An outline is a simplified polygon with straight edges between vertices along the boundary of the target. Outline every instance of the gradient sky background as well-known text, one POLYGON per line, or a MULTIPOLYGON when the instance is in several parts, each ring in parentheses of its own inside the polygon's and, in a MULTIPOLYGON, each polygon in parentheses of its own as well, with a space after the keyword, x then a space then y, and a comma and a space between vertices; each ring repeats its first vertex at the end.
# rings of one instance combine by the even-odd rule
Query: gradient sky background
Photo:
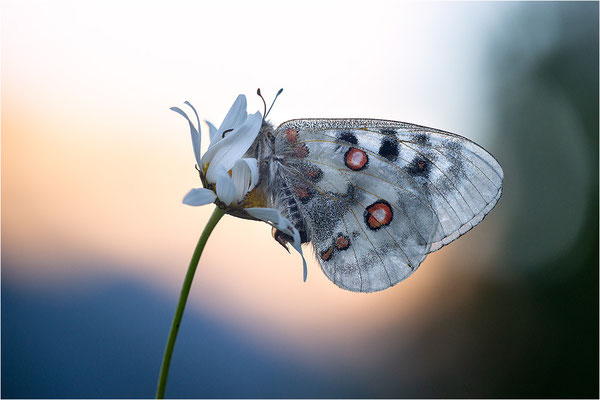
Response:
POLYGON ((505 195, 483 223, 463 238, 429 256, 412 278, 386 291, 365 295, 343 291, 327 280, 314 259, 309 261, 308 282, 302 283, 300 256, 286 253, 272 240, 268 225, 225 217, 212 235, 197 272, 175 352, 167 395, 185 397, 389 397, 583 394, 597 392, 597 284, 573 305, 584 313, 585 334, 596 338, 596 347, 584 353, 569 352, 583 369, 584 386, 552 387, 552 374, 530 376, 531 385, 518 385, 511 374, 533 355, 550 370, 563 360, 559 349, 569 332, 541 342, 538 336, 570 322, 552 318, 555 307, 536 291, 542 276, 555 284, 598 273, 588 259, 579 260, 582 232, 597 232, 598 6, 593 3, 479 3, 305 2, 294 5, 281 2, 146 2, 6 1, 2 7, 2 397, 152 397, 172 313, 194 245, 213 207, 185 207, 180 200, 190 188, 199 186, 186 121, 168 109, 189 99, 203 118, 219 124, 238 93, 247 94, 250 112, 263 109, 255 89, 260 86, 268 102, 281 86, 285 89, 270 116, 275 123, 299 117, 369 117, 406 121, 455 132, 472 139, 494 154, 506 172, 505 195), (569 78, 539 72, 549 58, 569 78), (562 257, 569 257, 568 268, 551 268, 562 257), (537 353, 531 343, 544 343, 537 353))

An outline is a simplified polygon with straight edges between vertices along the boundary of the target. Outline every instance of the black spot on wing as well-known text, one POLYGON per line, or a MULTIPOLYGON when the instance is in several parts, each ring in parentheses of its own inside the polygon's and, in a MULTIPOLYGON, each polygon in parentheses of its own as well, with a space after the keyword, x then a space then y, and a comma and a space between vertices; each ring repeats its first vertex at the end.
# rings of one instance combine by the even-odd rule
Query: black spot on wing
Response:
POLYGON ((431 166, 430 162, 420 156, 416 156, 410 163, 407 167, 407 171, 410 175, 415 176, 420 176, 428 178, 431 170, 431 166))
POLYGON ((354 133, 348 131, 344 131, 340 133, 339 132, 338 138, 339 140, 344 141, 351 143, 355 145, 358 143, 358 140, 354 133))
POLYGON ((396 136, 396 131, 391 129, 381 129, 380 132, 381 133, 385 135, 394 136, 396 136))
POLYGON ((446 149, 451 153, 454 155, 460 155, 462 152, 462 147, 458 142, 450 140, 446 140, 442 142, 442 147, 446 149))
POLYGON ((399 145, 397 141, 388 138, 384 138, 383 142, 382 140, 378 153, 381 156, 385 158, 392 162, 396 161, 398 157, 399 151, 399 145))
POLYGON ((429 143, 429 139, 428 135, 421 133, 414 135, 414 142, 421 145, 426 145, 429 143))

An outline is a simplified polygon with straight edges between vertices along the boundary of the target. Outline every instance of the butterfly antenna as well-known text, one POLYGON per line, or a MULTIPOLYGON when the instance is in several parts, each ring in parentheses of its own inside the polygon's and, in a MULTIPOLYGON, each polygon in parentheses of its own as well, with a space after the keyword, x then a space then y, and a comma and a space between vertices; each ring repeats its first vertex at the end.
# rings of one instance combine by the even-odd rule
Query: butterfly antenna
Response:
POLYGON ((266 103, 264 99, 264 98, 261 93, 261 89, 259 87, 257 90, 257 94, 261 99, 263 103, 264 106, 263 119, 264 120, 266 116, 266 103))
POLYGON ((282 87, 277 93, 271 105, 265 115, 265 119, 267 115, 268 115, 272 108, 276 100, 281 93, 282 93, 283 89, 282 87))

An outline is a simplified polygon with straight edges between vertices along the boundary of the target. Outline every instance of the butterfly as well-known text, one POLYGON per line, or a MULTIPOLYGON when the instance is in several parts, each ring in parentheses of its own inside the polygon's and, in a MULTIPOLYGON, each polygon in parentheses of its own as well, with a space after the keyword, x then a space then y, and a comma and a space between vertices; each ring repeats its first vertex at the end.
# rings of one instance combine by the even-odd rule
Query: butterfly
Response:
MULTIPOLYGON (((247 154, 258 159, 259 181, 256 189, 266 197, 268 206, 278 209, 299 231, 302 243, 311 243, 324 274, 340 288, 358 292, 373 292, 383 290, 407 278, 418 268, 427 255, 450 243, 480 223, 496 204, 502 193, 503 171, 496 159, 479 145, 461 136, 440 130, 407 123, 386 120, 358 119, 296 119, 285 122, 276 127, 264 119, 256 140, 247 154)), ((273 238, 286 247, 293 237, 273 227, 273 238)))

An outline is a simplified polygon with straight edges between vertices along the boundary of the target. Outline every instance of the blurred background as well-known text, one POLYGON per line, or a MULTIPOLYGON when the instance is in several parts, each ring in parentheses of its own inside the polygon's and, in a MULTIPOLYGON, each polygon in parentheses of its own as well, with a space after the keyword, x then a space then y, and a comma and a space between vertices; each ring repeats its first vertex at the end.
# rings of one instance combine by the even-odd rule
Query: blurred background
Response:
POLYGON ((598 3, 481 3, 335 2, 237 2, 5 1, 2 6, 2 166, 1 397, 10 398, 152 397, 172 316, 192 250, 214 206, 195 208, 180 204, 188 189, 199 186, 186 122, 168 109, 190 99, 203 118, 219 124, 239 92, 248 95, 250 113, 263 108, 255 88, 261 87, 268 102, 280 87, 286 88, 270 116, 275 124, 299 117, 370 117, 406 121, 459 133, 486 147, 497 158, 505 171, 504 194, 496 208, 475 230, 430 256, 411 278, 381 293, 357 294, 341 290, 327 280, 314 259, 309 262, 308 282, 303 283, 299 255, 285 253, 271 237, 268 225, 225 217, 211 236, 197 272, 175 350, 166 395, 176 397, 598 397, 598 33, 598 3))

